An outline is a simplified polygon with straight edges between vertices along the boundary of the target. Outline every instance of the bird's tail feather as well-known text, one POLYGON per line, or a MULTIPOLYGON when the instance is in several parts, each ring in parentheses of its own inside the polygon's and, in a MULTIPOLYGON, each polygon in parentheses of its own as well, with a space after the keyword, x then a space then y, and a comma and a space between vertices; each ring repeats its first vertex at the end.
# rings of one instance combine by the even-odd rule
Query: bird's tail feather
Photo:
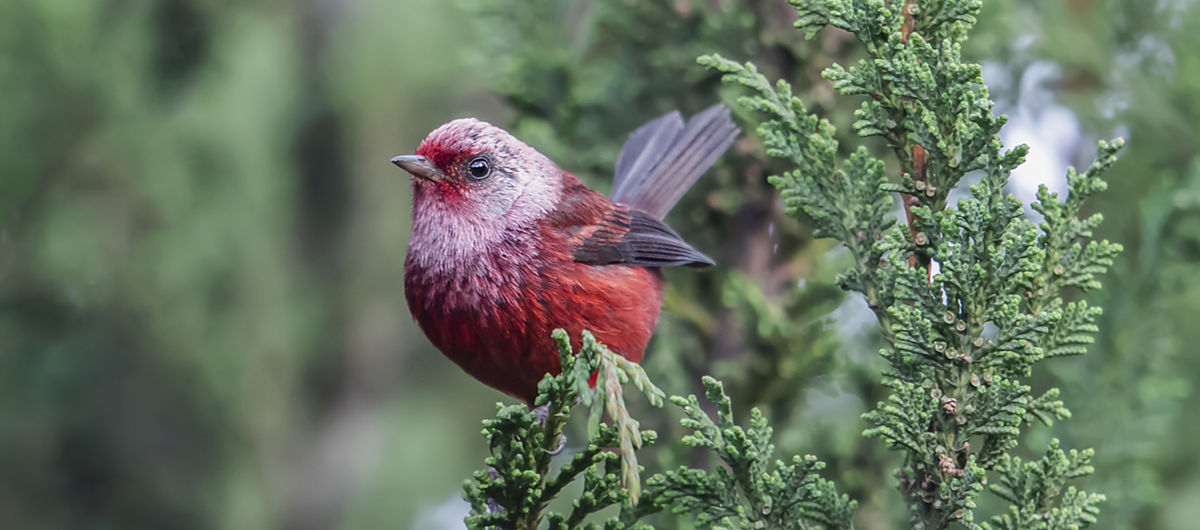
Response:
POLYGON ((694 116, 685 124, 679 112, 675 111, 651 121, 630 134, 617 160, 614 183, 610 197, 613 201, 636 208, 661 220, 682 196, 734 141, 740 131, 731 119, 729 109, 722 104, 717 104, 694 116))

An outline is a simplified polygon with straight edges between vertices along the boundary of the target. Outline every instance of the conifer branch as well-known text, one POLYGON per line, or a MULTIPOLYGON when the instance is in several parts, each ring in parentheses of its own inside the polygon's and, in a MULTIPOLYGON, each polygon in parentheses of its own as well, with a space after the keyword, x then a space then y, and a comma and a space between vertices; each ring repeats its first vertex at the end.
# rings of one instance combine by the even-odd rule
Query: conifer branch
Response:
POLYGON ((1092 474, 1094 470, 1091 465, 1092 450, 1063 452, 1059 446, 1059 441, 1054 439, 1041 459, 1025 463, 1018 457, 1005 455, 995 468, 1000 478, 989 486, 990 490, 1011 504, 1006 512, 992 517, 989 522, 982 525, 984 529, 1014 530, 1034 528, 1080 528, 1096 522, 1100 504, 1105 500, 1103 495, 1084 492, 1066 484, 1068 480, 1092 474))
POLYGON ((493 454, 484 461, 488 469, 476 471, 465 487, 465 497, 471 505, 471 512, 465 521, 470 528, 538 529, 545 518, 551 528, 583 528, 587 516, 610 506, 621 506, 622 517, 634 519, 640 486, 637 471, 636 449, 654 443, 654 431, 642 431, 626 411, 620 385, 631 378, 653 401, 662 402, 662 394, 633 363, 628 363, 599 343, 585 330, 580 352, 575 356, 566 332, 556 329, 553 335, 558 347, 562 369, 560 374, 543 378, 535 404, 547 407, 543 418, 523 404, 499 406, 496 418, 484 421, 484 433, 493 454), (565 425, 577 405, 609 411, 611 423, 602 423, 598 414, 592 414, 587 445, 552 474, 550 460, 563 450, 565 425), (581 477, 584 490, 568 514, 546 512, 548 505, 567 485, 581 477), (596 389, 590 388, 589 381, 594 369, 601 373, 596 389))
MULTIPOLYGON (((838 166, 833 126, 808 113, 783 80, 772 85, 750 64, 742 65, 713 55, 699 61, 752 93, 738 103, 767 116, 758 129, 768 155, 791 160, 797 169, 771 179, 788 202, 789 212, 814 225, 818 235, 838 239, 854 258, 854 267, 840 278, 842 287, 864 293, 890 345, 881 352, 889 364, 882 381, 892 394, 863 417, 872 425, 864 433, 905 454, 898 474, 914 528, 943 528, 955 522, 975 529, 974 501, 991 469, 1016 479, 1034 472, 1011 462, 1023 428, 1033 421, 1046 423, 1071 417, 1054 388, 1035 398, 1027 381, 1036 364, 1045 359, 1084 353, 1095 332, 1099 310, 1083 302, 1064 303, 1063 289, 1093 290, 1121 246, 1089 239, 1101 216, 1078 217, 1085 198, 1105 188, 1100 176, 1114 161, 1121 142, 1101 143, 1097 162, 1083 174, 1068 172, 1069 197, 1063 203, 1043 187, 1033 207, 1045 217, 1040 227, 1029 224, 1019 202, 1004 189, 1010 173, 1024 160, 1025 146, 1004 150, 998 134, 1006 119, 995 116, 978 65, 962 62, 960 44, 975 20, 981 1, 790 0, 799 13, 796 25, 811 37, 825 25, 847 30, 863 44, 867 56, 851 67, 833 64, 823 74, 843 96, 866 96, 852 126, 862 136, 884 136, 900 164, 902 175, 890 182, 878 170, 883 164, 860 149, 838 166), (970 170, 983 172, 969 197, 948 208, 945 196, 970 170), (905 230, 886 218, 886 191, 900 194, 905 210, 905 230)), ((1051 520, 1083 525, 1093 521, 1101 497, 1072 492, 1055 498, 1064 504, 1052 515, 1034 509, 1038 488, 1015 489, 1009 497, 1016 522, 1051 520)), ((1054 446, 1046 461, 1060 461, 1054 446)))
POLYGON ((770 460, 775 449, 770 440, 773 431, 760 411, 752 409, 748 428, 743 428, 734 421, 731 402, 719 381, 706 376, 703 381, 707 399, 717 407, 715 421, 707 415, 694 395, 684 398, 675 396, 670 400, 684 411, 685 416, 681 423, 693 432, 682 440, 688 445, 710 448, 726 466, 710 471, 684 467, 658 475, 648 481, 649 490, 657 505, 677 513, 696 513, 696 525, 705 528, 769 528, 782 530, 816 528, 851 528, 856 503, 844 495, 839 495, 834 484, 817 474, 826 466, 813 456, 793 457, 789 463, 770 460))
POLYGON ((684 444, 708 448, 727 466, 713 471, 684 467, 649 477, 642 492, 636 451, 655 442, 657 435, 652 431, 640 431, 625 406, 622 385, 631 382, 656 406, 661 406, 664 396, 637 364, 625 360, 584 332, 579 353, 573 353, 567 333, 557 329, 553 335, 558 347, 562 369, 559 375, 548 375, 540 382, 536 405, 548 407, 543 418, 523 404, 500 406, 496 418, 484 421, 484 434, 493 453, 465 486, 465 497, 472 506, 466 521, 468 528, 540 529, 544 523, 550 529, 648 528, 640 519, 665 510, 691 516, 702 526, 720 525, 771 528, 849 528, 856 503, 838 493, 833 483, 818 476, 825 464, 811 456, 793 458, 790 464, 772 461, 771 428, 759 410, 753 409, 748 429, 734 423, 732 403, 719 382, 707 376, 703 382, 709 400, 718 406, 716 421, 705 415, 695 396, 670 398, 685 413, 680 423, 694 432, 683 439, 684 444), (590 409, 586 445, 552 473, 550 459, 563 449, 561 436, 570 416, 577 407, 590 409), (582 491, 566 513, 548 511, 549 502, 582 478, 582 491), (619 513, 601 523, 591 520, 596 513, 616 505, 619 513), (593 371, 598 372, 595 389, 588 384, 593 371))

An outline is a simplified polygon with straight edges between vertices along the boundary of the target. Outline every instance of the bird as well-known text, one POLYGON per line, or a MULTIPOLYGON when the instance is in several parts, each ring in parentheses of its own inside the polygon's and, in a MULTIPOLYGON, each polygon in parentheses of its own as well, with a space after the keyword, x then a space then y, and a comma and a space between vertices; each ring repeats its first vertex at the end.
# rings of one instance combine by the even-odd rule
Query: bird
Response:
POLYGON ((685 122, 677 110, 657 118, 636 129, 628 137, 616 161, 612 189, 608 197, 584 185, 579 178, 500 127, 474 118, 455 119, 436 128, 420 143, 415 154, 392 157, 391 162, 412 175, 412 226, 404 266, 404 295, 415 322, 436 348, 470 375, 488 386, 533 405, 542 376, 560 372, 560 358, 551 332, 558 327, 568 332, 577 350, 582 331, 588 330, 612 351, 635 363, 641 360, 658 319, 663 301, 663 267, 707 267, 716 263, 691 245, 662 220, 681 197, 731 145, 740 132, 723 104, 715 104, 685 122))

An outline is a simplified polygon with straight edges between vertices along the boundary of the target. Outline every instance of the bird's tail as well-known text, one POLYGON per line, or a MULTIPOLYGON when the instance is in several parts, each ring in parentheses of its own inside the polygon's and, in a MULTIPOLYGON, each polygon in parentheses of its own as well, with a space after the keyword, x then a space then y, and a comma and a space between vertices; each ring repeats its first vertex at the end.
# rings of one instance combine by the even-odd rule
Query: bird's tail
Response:
POLYGON ((740 131, 731 119, 729 109, 722 104, 717 104, 694 116, 685 124, 680 113, 676 110, 647 123, 630 134, 617 160, 614 183, 610 197, 613 201, 633 207, 661 220, 683 195, 734 141, 740 131))

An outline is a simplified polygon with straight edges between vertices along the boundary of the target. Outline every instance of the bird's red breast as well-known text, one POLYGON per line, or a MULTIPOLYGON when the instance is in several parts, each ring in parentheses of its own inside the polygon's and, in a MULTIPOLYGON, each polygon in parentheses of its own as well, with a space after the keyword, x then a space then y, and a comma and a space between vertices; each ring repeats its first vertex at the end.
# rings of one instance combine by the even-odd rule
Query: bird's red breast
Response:
POLYGON ((471 375, 499 390, 530 402, 536 395, 536 386, 544 374, 559 371, 557 351, 550 335, 554 328, 564 328, 575 341, 585 328, 615 352, 633 361, 640 360, 657 321, 662 302, 662 281, 658 269, 618 264, 598 265, 575 261, 575 252, 597 238, 621 239, 621 220, 628 219, 628 210, 582 185, 574 175, 564 174, 562 200, 549 214, 524 227, 517 227, 478 254, 479 267, 426 267, 415 261, 411 251, 406 262, 406 299, 416 321, 437 348, 471 375))

